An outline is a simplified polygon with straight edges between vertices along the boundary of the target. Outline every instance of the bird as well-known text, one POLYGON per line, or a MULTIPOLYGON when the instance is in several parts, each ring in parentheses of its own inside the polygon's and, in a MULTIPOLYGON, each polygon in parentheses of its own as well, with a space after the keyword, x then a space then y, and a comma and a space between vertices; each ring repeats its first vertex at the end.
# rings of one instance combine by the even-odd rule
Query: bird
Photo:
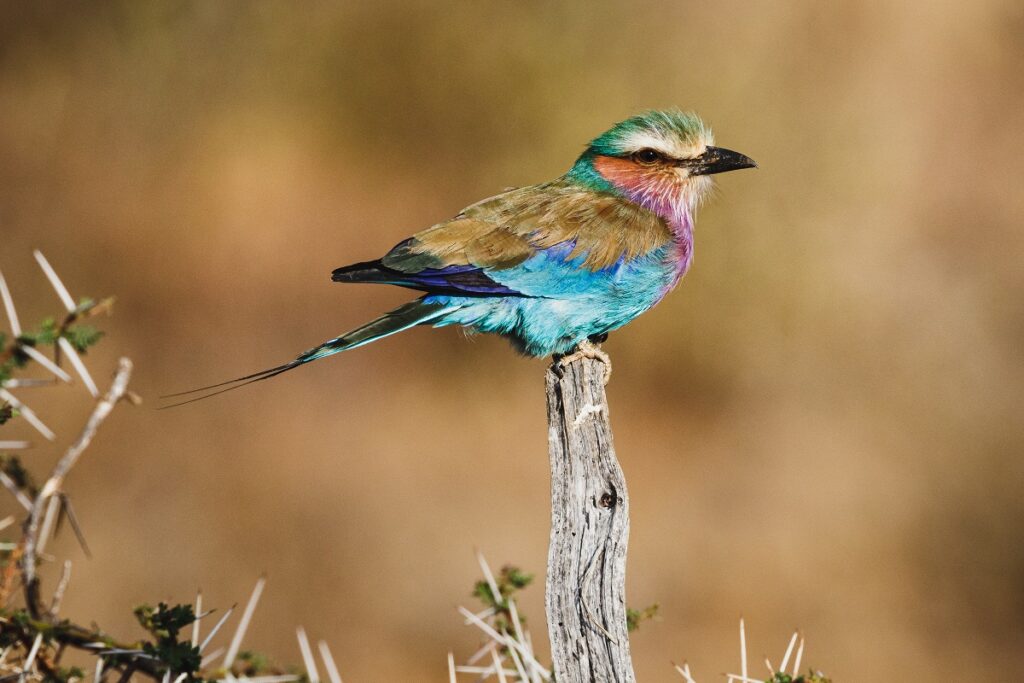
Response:
POLYGON ((305 351, 289 362, 232 380, 164 397, 177 398, 202 392, 207 394, 173 404, 182 405, 276 376, 325 357, 357 348, 416 326, 460 326, 472 332, 496 334, 507 339, 524 356, 574 358, 579 354, 608 360, 598 346, 608 335, 659 303, 681 280, 692 264, 695 214, 713 187, 713 175, 757 166, 747 155, 715 146, 712 131, 695 113, 668 109, 642 112, 619 122, 589 142, 569 170, 558 178, 535 185, 509 189, 464 208, 454 216, 401 241, 380 258, 337 268, 331 273, 333 282, 387 284, 422 292, 421 296, 363 325, 305 351))

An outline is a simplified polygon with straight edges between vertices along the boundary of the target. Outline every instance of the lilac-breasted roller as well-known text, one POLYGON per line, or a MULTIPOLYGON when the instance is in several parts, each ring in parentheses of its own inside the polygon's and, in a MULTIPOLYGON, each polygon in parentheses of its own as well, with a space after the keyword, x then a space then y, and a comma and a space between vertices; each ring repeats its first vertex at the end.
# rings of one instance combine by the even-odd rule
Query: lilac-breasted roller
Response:
POLYGON ((532 356, 562 355, 578 348, 595 350, 588 340, 601 339, 655 305, 678 284, 692 262, 694 213, 712 186, 711 174, 757 166, 744 154, 713 146, 712 133, 695 114, 670 110, 646 112, 621 122, 591 141, 569 171, 553 181, 506 191, 465 208, 450 220, 438 223, 399 243, 381 258, 338 268, 331 276, 334 282, 390 284, 421 291, 424 295, 360 327, 310 349, 288 363, 198 391, 220 388, 208 396, 269 378, 315 360, 346 351, 418 325, 460 325, 473 331, 502 335, 523 353, 532 356))

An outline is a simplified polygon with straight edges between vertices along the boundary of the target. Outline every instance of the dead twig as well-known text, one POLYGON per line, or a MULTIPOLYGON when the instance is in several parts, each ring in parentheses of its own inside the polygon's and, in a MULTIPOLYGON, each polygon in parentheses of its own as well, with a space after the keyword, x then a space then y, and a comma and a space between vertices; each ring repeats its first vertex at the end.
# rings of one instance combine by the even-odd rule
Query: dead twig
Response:
POLYGON ((36 573, 38 538, 42 517, 49 499, 60 491, 65 478, 93 440, 100 426, 110 414, 115 406, 125 395, 132 370, 132 362, 126 358, 121 358, 113 381, 108 391, 95 407, 80 435, 59 460, 33 502, 32 508, 24 526, 23 546, 24 550, 21 565, 27 608, 34 618, 41 618, 44 613, 39 594, 39 581, 36 573))

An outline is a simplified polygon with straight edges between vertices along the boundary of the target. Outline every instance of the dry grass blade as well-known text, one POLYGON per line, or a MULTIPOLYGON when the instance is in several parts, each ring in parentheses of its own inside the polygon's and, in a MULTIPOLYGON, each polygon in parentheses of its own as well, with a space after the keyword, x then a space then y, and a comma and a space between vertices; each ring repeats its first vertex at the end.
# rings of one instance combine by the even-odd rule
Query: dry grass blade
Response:
POLYGON ((27 441, 13 441, 15 440, 7 441, 0 440, 0 450, 19 450, 31 448, 31 443, 27 441))

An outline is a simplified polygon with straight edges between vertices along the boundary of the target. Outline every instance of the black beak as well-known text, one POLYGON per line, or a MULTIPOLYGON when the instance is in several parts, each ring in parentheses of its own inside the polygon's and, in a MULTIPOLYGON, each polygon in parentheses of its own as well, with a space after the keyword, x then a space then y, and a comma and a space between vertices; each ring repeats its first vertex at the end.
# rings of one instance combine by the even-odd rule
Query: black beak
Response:
POLYGON ((720 147, 707 147, 703 154, 693 159, 685 160, 680 163, 690 169, 690 175, 708 175, 748 168, 756 168, 757 164, 750 158, 740 153, 720 147))

